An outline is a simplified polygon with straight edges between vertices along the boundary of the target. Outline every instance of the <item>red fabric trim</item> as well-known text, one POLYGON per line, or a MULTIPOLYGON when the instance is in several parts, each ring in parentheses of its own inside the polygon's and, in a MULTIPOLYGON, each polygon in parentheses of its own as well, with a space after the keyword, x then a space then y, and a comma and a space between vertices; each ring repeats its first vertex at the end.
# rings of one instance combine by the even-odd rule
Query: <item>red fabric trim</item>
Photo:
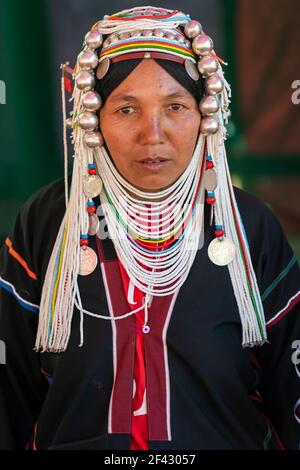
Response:
POLYGON ((286 449, 283 444, 280 438, 279 437, 277 432, 274 427, 272 423, 266 415, 260 411, 259 412, 263 417, 265 420, 269 425, 270 426, 271 430, 275 437, 277 441, 280 448, 280 450, 286 450, 286 449))
MULTIPOLYGON (((112 325, 114 338, 115 356, 115 378, 111 397, 110 414, 111 433, 121 433, 130 434, 131 430, 131 406, 134 366, 135 343, 134 328, 134 320, 131 316, 120 320, 115 321, 112 325)), ((104 270, 107 282, 106 293, 108 299, 111 303, 112 311, 113 316, 119 316, 128 312, 128 304, 124 294, 121 276, 117 260, 105 260, 102 244, 98 237, 96 237, 97 247, 102 269, 104 270)))
MULTIPOLYGON (((149 441, 161 441, 169 439, 168 432, 168 409, 167 394, 169 391, 167 380, 169 382, 167 359, 164 348, 163 332, 173 297, 173 294, 165 297, 154 297, 149 312, 149 322, 150 330, 149 334, 142 333, 142 327, 144 323, 144 310, 134 314, 136 323, 136 329, 134 377, 136 385, 136 391, 133 401, 132 411, 140 409, 143 403, 144 395, 146 388, 146 393, 147 415, 144 414, 137 416, 132 415, 131 446, 131 450, 148 450, 149 441)), ((134 293, 133 300, 136 304, 128 304, 132 310, 141 306, 144 293, 134 286, 134 293)), ((129 278, 127 272, 120 262, 119 263, 125 294, 127 294, 129 286, 129 278)))
POLYGON ((68 77, 64 76, 64 85, 67 92, 72 93, 73 89, 72 80, 68 77))
MULTIPOLYGON (((146 389, 145 354, 144 356, 144 336, 145 336, 141 330, 144 323, 144 309, 134 314, 136 329, 135 354, 134 370, 135 392, 132 402, 131 440, 130 449, 133 450, 149 450, 148 421, 148 413, 138 415, 134 415, 134 411, 140 410, 143 406, 144 396, 146 389)), ((141 306, 144 295, 139 289, 135 288, 134 293, 133 300, 136 304, 128 303, 132 311, 141 306)), ((124 290, 127 294, 130 282, 130 280, 126 271, 119 260, 119 264, 124 290)))
POLYGON ((276 318, 268 324, 266 326, 267 330, 268 329, 274 326, 286 316, 300 300, 300 294, 298 294, 298 295, 285 310, 283 310, 281 314, 276 318))

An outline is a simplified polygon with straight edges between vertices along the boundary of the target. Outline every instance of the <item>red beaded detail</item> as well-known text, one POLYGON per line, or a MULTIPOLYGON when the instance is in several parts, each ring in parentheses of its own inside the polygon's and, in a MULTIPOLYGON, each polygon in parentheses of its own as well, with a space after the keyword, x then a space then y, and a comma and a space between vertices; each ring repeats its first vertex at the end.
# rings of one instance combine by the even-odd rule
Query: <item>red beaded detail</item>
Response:
POLYGON ((90 168, 88 171, 89 175, 96 175, 96 169, 94 168, 90 168))
POLYGON ((87 246, 89 244, 89 240, 86 238, 81 238, 80 241, 80 245, 83 246, 87 246))
POLYGON ((207 197, 206 200, 207 203, 210 204, 214 204, 216 200, 215 197, 207 197))
POLYGON ((223 236, 224 235, 224 231, 221 229, 216 229, 215 232, 214 231, 216 237, 218 237, 218 238, 223 236))
POLYGON ((206 161, 206 169, 212 169, 214 166, 213 162, 211 160, 207 160, 209 161, 206 161))
POLYGON ((91 214, 96 212, 96 208, 93 204, 93 206, 87 206, 87 211, 90 215, 91 214))

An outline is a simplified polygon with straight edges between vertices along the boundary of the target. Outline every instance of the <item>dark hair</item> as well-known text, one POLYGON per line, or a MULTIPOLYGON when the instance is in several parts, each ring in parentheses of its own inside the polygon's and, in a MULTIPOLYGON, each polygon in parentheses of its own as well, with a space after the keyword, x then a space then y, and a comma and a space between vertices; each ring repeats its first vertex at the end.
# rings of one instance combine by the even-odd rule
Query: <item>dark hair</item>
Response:
MULTIPOLYGON (((96 80, 95 91, 101 95, 103 104, 112 92, 136 67, 144 58, 132 59, 115 63, 111 63, 108 71, 102 80, 96 80)), ((155 61, 186 89, 195 99, 198 103, 200 101, 204 93, 204 81, 200 74, 199 80, 195 81, 189 76, 183 64, 177 62, 161 59, 154 59, 155 61)))

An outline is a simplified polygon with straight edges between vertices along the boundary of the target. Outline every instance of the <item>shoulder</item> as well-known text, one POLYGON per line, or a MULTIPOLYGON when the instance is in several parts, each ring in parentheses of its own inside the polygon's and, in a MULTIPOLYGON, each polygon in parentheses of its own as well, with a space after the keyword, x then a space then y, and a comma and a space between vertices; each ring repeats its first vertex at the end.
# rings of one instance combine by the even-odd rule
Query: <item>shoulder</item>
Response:
POLYGON ((270 208, 263 202, 254 196, 240 189, 234 187, 234 192, 246 235, 251 255, 252 263, 254 268, 264 307, 268 327, 275 324, 289 312, 293 306, 299 299, 300 270, 296 258, 279 221, 270 208))
POLYGON ((43 219, 47 219, 47 217, 51 217, 56 214, 60 214, 64 213, 65 209, 65 200, 64 185, 64 181, 62 178, 52 182, 33 193, 23 205, 20 212, 29 217, 38 217, 39 220, 43 219))
POLYGON ((249 246, 253 265, 258 275, 269 266, 270 268, 270 279, 274 276, 279 275, 280 273, 290 261, 296 259, 281 225, 271 208, 261 200, 249 193, 238 188, 234 187, 234 191, 242 222, 249 246), (271 274, 271 264, 273 272, 271 274))
POLYGON ((256 248, 257 244, 262 245, 264 239, 272 237, 271 238, 285 239, 286 238, 280 223, 271 208, 266 203, 250 193, 234 186, 233 188, 237 204, 242 221, 244 229, 248 239, 248 242, 256 248))
POLYGON ((13 242, 16 246, 21 245, 22 251, 26 250, 31 259, 32 266, 33 265, 40 278, 44 274, 63 218, 65 213, 65 204, 64 179, 58 179, 34 192, 24 204, 18 214, 12 234, 12 238, 13 242))
POLYGON ((253 194, 246 191, 235 186, 233 186, 235 196, 236 200, 241 216, 244 216, 252 222, 257 221, 261 218, 267 217, 272 212, 265 202, 258 198, 253 194))

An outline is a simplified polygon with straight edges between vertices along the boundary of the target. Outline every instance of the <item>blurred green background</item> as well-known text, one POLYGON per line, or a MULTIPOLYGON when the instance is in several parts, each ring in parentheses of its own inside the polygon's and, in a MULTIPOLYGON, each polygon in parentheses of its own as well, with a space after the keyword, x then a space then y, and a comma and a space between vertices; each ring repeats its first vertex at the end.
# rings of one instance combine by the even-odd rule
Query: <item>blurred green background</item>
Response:
MULTIPOLYGON (((228 157, 234 183, 264 200, 275 212, 299 259, 300 255, 300 208, 299 199, 300 177, 300 104, 292 102, 292 84, 300 78, 298 46, 300 42, 300 2, 296 0, 266 0, 260 3, 249 0, 220 0, 158 1, 152 0, 151 5, 181 9, 201 21, 205 31, 215 39, 215 52, 229 64, 225 68, 226 78, 232 86, 231 118, 227 143, 228 157)), ((73 65, 80 50, 84 36, 94 22, 107 14, 123 9, 140 5, 140 1, 116 1, 104 2, 93 0, 33 0, 29 2, 1 0, 0 9, 0 233, 0 241, 4 240, 12 225, 18 210, 31 193, 54 179, 63 176, 62 120, 60 98, 60 64, 68 60, 73 65)))

